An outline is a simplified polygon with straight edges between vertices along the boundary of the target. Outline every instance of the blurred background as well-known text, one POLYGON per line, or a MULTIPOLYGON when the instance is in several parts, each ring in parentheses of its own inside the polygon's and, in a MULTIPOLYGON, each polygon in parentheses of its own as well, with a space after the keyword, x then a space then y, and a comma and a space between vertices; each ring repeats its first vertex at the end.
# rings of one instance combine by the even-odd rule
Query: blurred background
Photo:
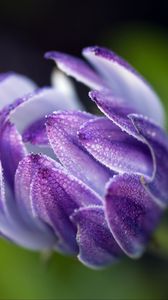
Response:
MULTIPOLYGON (((168 1, 151 2, 147 1, 104 1, 26 0, 0 0, 0 72, 12 70, 29 76, 40 85, 48 85, 50 81, 50 75, 53 68, 53 62, 43 60, 44 51, 57 50, 68 52, 79 56, 82 47, 97 44, 109 47, 124 57, 148 79, 160 95, 168 116, 168 1)), ((108 299, 154 299, 163 300, 168 298, 168 258, 159 258, 153 254, 148 253, 141 259, 137 261, 127 259, 103 271, 92 271, 83 266, 77 261, 71 258, 55 254, 47 262, 38 254, 24 250, 0 239, 0 299, 108 299)), ((164 243, 168 236, 168 231, 158 228, 159 236, 164 243)))

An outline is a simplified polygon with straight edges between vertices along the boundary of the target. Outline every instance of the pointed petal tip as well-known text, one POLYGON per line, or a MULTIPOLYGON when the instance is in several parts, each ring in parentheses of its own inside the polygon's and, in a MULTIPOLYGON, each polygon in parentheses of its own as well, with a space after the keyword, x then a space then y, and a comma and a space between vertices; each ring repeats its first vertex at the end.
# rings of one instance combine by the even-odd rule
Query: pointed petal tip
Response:
POLYGON ((97 97, 99 93, 98 91, 94 90, 93 90, 88 93, 88 94, 91 100, 95 102, 97 101, 97 97))
POLYGON ((118 56, 113 52, 107 48, 96 45, 92 46, 90 46, 83 49, 82 54, 85 56, 89 56, 87 55, 94 54, 95 56, 99 56, 103 58, 108 58, 110 61, 110 59, 115 61, 115 59, 119 60, 119 56, 118 56))
POLYGON ((83 48, 82 53, 84 55, 86 55, 91 52, 95 53, 99 48, 100 50, 100 47, 96 45, 92 46, 90 46, 83 48))
POLYGON ((60 62, 65 60, 66 62, 66 59, 72 59, 73 57, 73 56, 62 52, 56 51, 48 51, 50 52, 46 52, 44 55, 44 58, 49 59, 55 60, 57 62, 61 61, 60 62))
POLYGON ((119 105, 121 103, 122 99, 118 98, 115 98, 111 95, 110 95, 108 90, 104 89, 100 91, 96 90, 93 90, 88 93, 89 96, 91 100, 97 104, 97 106, 100 102, 100 104, 105 102, 106 100, 106 104, 108 102, 110 102, 110 105, 112 105, 114 101, 116 105, 116 101, 119 105))
POLYGON ((45 53, 44 56, 45 59, 53 59, 54 55, 55 55, 55 51, 49 51, 45 53))
POLYGON ((82 52, 84 56, 89 56, 90 54, 94 54, 94 55, 104 59, 110 60, 117 63, 122 66, 123 66, 132 71, 134 72, 132 73, 137 73, 137 71, 125 60, 110 49, 96 45, 94 46, 92 46, 84 48, 82 52))

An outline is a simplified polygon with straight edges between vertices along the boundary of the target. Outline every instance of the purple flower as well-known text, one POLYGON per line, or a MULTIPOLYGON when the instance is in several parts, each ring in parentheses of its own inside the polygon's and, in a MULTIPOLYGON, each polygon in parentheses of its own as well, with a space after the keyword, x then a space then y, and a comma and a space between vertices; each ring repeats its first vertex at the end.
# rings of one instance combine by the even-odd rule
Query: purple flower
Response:
POLYGON ((93 67, 88 65, 83 61, 66 54, 55 52, 46 53, 47 58, 54 59, 60 69, 88 86, 92 91, 88 94, 105 116, 97 116, 81 111, 82 108, 72 87, 67 78, 54 77, 57 87, 39 89, 32 93, 35 88, 33 83, 22 77, 15 74, 2 75, 0 79, 0 96, 3 100, 0 116, 1 128, 0 152, 2 166, 1 177, 0 231, 3 236, 18 244, 31 249, 54 249, 61 252, 76 255, 84 264, 94 268, 103 267, 119 259, 125 254, 134 258, 139 257, 144 251, 168 203, 168 188, 166 176, 168 169, 167 157, 168 153, 168 139, 164 129, 164 112, 157 95, 139 74, 128 64, 109 50, 97 47, 84 48, 83 53, 93 67))

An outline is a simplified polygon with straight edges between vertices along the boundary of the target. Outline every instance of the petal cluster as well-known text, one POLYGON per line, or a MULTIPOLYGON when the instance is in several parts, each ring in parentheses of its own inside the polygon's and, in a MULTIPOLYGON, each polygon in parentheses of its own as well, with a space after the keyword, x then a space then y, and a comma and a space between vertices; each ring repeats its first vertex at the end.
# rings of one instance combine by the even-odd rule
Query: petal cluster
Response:
POLYGON ((89 96, 105 116, 98 116, 82 111, 83 107, 80 103, 71 82, 63 75, 57 72, 53 79, 55 87, 37 88, 33 82, 17 74, 10 73, 0 76, 0 158, 1 162, 0 179, 0 234, 15 243, 27 248, 36 250, 51 249, 67 254, 76 255, 81 262, 93 268, 100 268, 116 261, 126 254, 131 257, 136 258, 142 255, 146 247, 168 204, 168 190, 167 179, 168 165, 167 161, 168 149, 168 138, 164 129, 164 112, 157 95, 143 78, 126 62, 111 51, 96 46, 84 49, 83 53, 89 64, 83 60, 58 52, 50 52, 46 54, 46 58, 53 59, 61 70, 84 84, 91 89, 89 96))

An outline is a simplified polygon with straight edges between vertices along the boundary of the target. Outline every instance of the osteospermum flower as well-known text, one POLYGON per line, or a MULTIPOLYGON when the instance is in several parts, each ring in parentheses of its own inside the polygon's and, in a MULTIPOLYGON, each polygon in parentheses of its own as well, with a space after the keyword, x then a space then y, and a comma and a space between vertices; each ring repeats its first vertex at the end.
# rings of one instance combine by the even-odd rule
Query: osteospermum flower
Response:
POLYGON ((166 178, 167 170, 168 140, 164 128, 164 112, 157 95, 139 74, 128 64, 109 50, 96 47, 84 49, 84 54, 89 61, 93 68, 81 60, 68 55, 55 52, 46 53, 46 57, 54 59, 61 70, 87 85, 92 90, 89 94, 91 98, 105 115, 100 117, 76 109, 80 109, 76 96, 69 83, 59 84, 57 88, 40 89, 23 97, 11 102, 34 88, 32 82, 14 75, 18 82, 13 85, 10 75, 3 77, 0 86, 0 97, 5 99, 3 103, 5 107, 1 112, 1 157, 4 179, 1 177, 1 188, 0 233, 9 239, 25 247, 32 249, 55 249, 61 252, 76 255, 83 263, 92 267, 102 267, 114 262, 125 254, 131 257, 139 257, 144 251, 168 203, 168 187, 166 178), (37 154, 28 154, 29 149, 37 154), (7 79, 9 83, 4 87, 4 83, 7 79), (6 201, 4 190, 4 183, 6 188, 6 201), (49 115, 45 120, 44 115, 49 115), (27 150, 24 144, 28 145, 27 150))

